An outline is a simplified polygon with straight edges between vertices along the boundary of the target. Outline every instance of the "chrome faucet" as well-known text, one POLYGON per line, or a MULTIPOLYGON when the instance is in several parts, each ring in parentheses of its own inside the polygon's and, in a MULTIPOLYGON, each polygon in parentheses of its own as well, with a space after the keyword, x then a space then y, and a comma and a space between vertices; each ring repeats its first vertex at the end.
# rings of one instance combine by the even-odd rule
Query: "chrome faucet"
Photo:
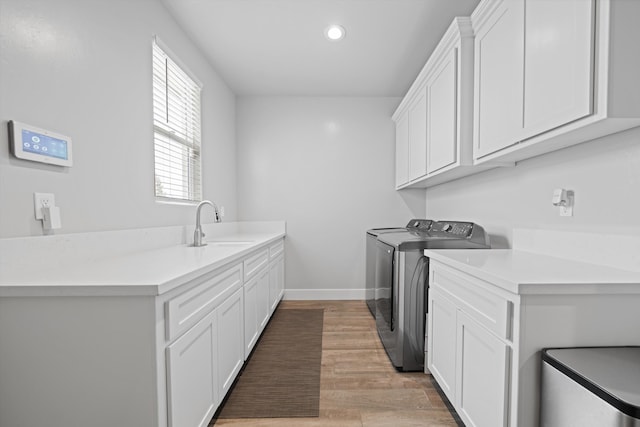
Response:
POLYGON ((208 200, 203 200, 197 205, 196 212, 196 227, 194 233, 194 241, 193 246, 198 247, 208 245, 201 240, 205 237, 205 235, 202 230, 200 216, 202 207, 207 204, 212 206, 214 210, 214 222, 217 223, 221 222, 221 220, 218 208, 216 204, 208 200))

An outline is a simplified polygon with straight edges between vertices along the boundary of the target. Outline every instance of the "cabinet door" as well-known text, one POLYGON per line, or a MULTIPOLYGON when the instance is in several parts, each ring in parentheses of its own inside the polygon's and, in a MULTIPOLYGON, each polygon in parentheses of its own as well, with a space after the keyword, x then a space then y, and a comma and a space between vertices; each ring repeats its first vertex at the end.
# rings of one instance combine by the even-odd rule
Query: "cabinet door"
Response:
POLYGON ((218 376, 219 380, 218 385, 219 396, 223 398, 230 388, 237 374, 240 370, 244 361, 244 335, 243 290, 240 289, 230 297, 216 309, 218 332, 218 376))
MULTIPOLYGON (((278 278, 277 280, 278 296, 276 304, 283 298, 285 289, 285 257, 283 256, 277 261, 278 267, 278 278)), ((275 310, 275 305, 274 307, 275 310)))
POLYGON ((475 157, 479 158, 518 142, 522 133, 524 42, 524 0, 494 0, 495 8, 489 17, 476 27, 475 48, 475 92, 474 125, 475 157))
POLYGON ((455 401, 456 353, 456 306, 435 288, 430 288, 429 295, 428 349, 427 358, 428 368, 438 383, 449 399, 453 402, 455 401))
POLYGON ((529 137, 552 129, 593 113, 593 93, 594 9, 594 0, 537 0, 526 2, 525 17, 524 109, 524 119, 525 137, 529 137))
POLYGON ((258 276, 257 280, 258 292, 258 303, 257 310, 258 329, 261 333, 267 323, 270 317, 271 310, 270 309, 271 305, 270 300, 270 278, 269 269, 265 268, 258 276))
POLYGON ((168 376, 167 382, 169 426, 176 427, 207 426, 217 407, 219 400, 217 377, 217 336, 216 313, 215 311, 205 317, 166 349, 167 358, 168 376))
POLYGON ((427 127, 428 131, 427 172, 431 173, 450 165, 456 162, 457 152, 457 48, 453 50, 439 66, 433 77, 428 83, 427 127))
POLYGON ((462 311, 458 311, 457 358, 456 362, 458 370, 456 389, 456 409, 466 425, 481 427, 498 427, 507 425, 507 403, 508 387, 507 383, 509 366, 508 359, 509 350, 508 346, 462 311))
POLYGON ((244 338, 245 342, 244 357, 246 361, 259 337, 258 324, 258 280, 255 278, 244 284, 244 338))
POLYGON ((271 264, 269 274, 269 289, 270 311, 272 314, 282 297, 284 286, 284 257, 279 257, 271 264))
POLYGON ((409 122, 407 114, 403 114, 396 122, 396 186, 403 185, 409 181, 409 127, 408 129, 409 122))
POLYGON ((426 87, 419 90, 409 108, 409 179, 410 181, 420 177, 426 175, 427 171, 427 104, 426 87))

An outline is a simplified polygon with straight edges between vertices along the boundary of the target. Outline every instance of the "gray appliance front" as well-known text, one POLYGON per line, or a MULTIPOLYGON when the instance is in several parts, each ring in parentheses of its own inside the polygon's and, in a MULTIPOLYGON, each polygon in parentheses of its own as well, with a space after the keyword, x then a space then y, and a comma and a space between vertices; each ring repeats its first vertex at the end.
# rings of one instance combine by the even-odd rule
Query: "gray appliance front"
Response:
POLYGON ((423 254, 423 250, 397 251, 394 247, 377 241, 378 259, 376 274, 376 326, 385 349, 394 367, 406 371, 422 371, 424 366, 425 317, 427 302, 428 259, 423 254))
POLYGON ((545 349, 542 353, 540 427, 564 427, 569 426, 592 427, 640 427, 640 347, 598 347, 545 349))

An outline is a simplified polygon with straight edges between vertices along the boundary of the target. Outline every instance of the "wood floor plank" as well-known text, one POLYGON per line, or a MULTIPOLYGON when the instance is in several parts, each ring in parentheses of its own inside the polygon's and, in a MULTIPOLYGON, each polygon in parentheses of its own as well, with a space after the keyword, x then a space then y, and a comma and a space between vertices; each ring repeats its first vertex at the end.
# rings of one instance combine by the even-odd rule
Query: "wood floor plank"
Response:
POLYGON ((399 372, 392 366, 378 337, 375 322, 364 301, 282 301, 278 309, 324 309, 324 320, 320 392, 320 416, 316 418, 229 419, 215 421, 215 426, 298 427, 384 427, 388 426, 399 427, 454 427, 458 426, 435 387, 431 376, 420 372, 405 373, 399 372))
POLYGON ((395 411, 361 411, 362 423, 363 427, 456 427, 457 425, 450 413, 446 410, 408 410, 400 412, 395 411))

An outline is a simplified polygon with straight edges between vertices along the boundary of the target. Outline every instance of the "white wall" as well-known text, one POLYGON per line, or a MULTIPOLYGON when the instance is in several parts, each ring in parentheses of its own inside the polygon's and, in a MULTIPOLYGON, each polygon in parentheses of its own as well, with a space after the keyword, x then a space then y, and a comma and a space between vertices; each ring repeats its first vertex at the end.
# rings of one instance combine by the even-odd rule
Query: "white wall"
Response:
POLYGON ((364 296, 365 231, 370 228, 403 225, 412 217, 422 217, 424 213, 424 191, 399 193, 394 190, 394 152, 395 129, 390 117, 399 102, 397 98, 240 97, 237 104, 238 170, 238 208, 241 220, 287 220, 286 261, 287 290, 321 290, 315 293, 293 292, 296 297, 315 296, 319 298, 330 296, 322 290, 337 289, 331 296, 364 296))
POLYGON ((194 206, 158 204, 154 198, 152 115, 151 48, 152 36, 157 35, 204 84, 202 96, 203 118, 203 196, 224 205, 228 221, 236 217, 235 153, 235 96, 180 29, 158 0, 0 0, 0 210, 0 237, 42 235, 42 226, 33 217, 33 192, 53 192, 61 211, 63 228, 55 233, 107 230, 194 223, 194 206), (9 153, 6 123, 12 119, 68 135, 73 139, 74 167, 66 169, 15 159, 9 153))
POLYGON ((483 225, 492 236, 495 247, 512 247, 512 229, 519 228, 557 229, 601 233, 640 232, 640 127, 520 162, 515 167, 489 171, 431 188, 426 190, 426 216, 432 218, 470 220, 483 225), (575 191, 574 217, 559 217, 558 208, 550 204, 554 188, 563 188, 575 191))

